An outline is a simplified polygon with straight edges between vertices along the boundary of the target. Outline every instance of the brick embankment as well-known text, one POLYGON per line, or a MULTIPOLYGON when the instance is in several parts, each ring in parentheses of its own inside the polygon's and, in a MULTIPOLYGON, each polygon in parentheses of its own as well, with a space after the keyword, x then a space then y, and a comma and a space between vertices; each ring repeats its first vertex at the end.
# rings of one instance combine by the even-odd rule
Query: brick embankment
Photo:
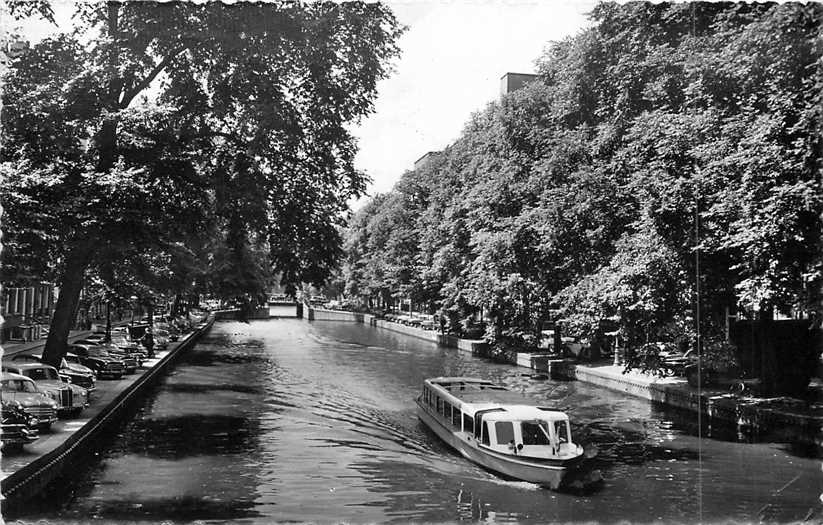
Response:
MULTIPOLYGON (((2 457, 2 480, 1 485, 3 501, 3 513, 12 511, 40 493, 47 486, 95 450, 101 434, 114 427, 119 423, 128 407, 141 398, 147 388, 160 377, 180 354, 195 344, 214 322, 214 316, 210 316, 208 320, 197 326, 195 330, 185 335, 180 341, 170 344, 166 350, 157 352, 154 358, 146 361, 135 374, 128 375, 119 380, 102 380, 97 382, 97 389, 90 397, 90 406, 77 418, 59 420, 50 431, 41 433, 40 439, 30 445, 26 445, 21 453, 2 457)), ((32 352, 37 348, 29 348, 32 352)))

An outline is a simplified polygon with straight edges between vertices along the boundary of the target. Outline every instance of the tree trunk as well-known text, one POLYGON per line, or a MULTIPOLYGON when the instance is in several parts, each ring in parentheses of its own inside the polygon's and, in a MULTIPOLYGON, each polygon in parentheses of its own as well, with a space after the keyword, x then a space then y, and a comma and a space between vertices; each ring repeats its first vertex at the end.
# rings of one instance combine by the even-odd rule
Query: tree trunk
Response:
POLYGON ((55 308, 43 354, 43 362, 57 367, 66 352, 67 338, 72 327, 83 283, 83 276, 92 256, 90 247, 82 244, 72 249, 67 256, 65 269, 59 284, 60 291, 55 308))
POLYGON ((757 339, 756 345, 760 348, 760 368, 761 386, 764 394, 769 395, 775 395, 780 393, 780 387, 778 373, 780 365, 776 355, 773 334, 773 319, 774 313, 773 308, 765 306, 761 306, 758 316, 757 339))
POLYGON ((107 299, 106 304, 106 336, 105 341, 109 344, 111 341, 111 331, 112 327, 111 320, 111 301, 107 299))

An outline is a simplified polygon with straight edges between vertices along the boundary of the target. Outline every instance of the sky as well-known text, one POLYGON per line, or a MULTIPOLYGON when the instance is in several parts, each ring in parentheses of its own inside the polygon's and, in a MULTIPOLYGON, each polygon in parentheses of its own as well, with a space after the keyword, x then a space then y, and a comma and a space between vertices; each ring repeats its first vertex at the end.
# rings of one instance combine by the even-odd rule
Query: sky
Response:
POLYGON ((389 191, 406 170, 410 170, 416 160, 427 152, 441 150, 457 139, 472 113, 484 109, 488 103, 499 98, 501 77, 507 72, 535 73, 534 62, 549 43, 576 34, 589 24, 586 14, 596 5, 594 1, 529 0, 401 0, 387 2, 400 22, 409 28, 399 41, 402 55, 394 64, 395 74, 379 83, 375 112, 353 130, 359 141, 360 150, 356 158, 356 167, 366 172, 372 179, 368 194, 389 191))
MULTIPOLYGON (((352 128, 360 146, 355 165, 373 180, 367 190, 369 195, 390 190, 404 172, 412 168, 414 161, 429 151, 438 151, 455 141, 472 114, 499 97, 500 79, 506 72, 535 73, 534 62, 549 43, 576 34, 589 24, 587 14, 597 2, 590 0, 392 0, 385 2, 394 12, 399 22, 408 28, 399 41, 401 56, 394 61, 392 75, 379 83, 374 113, 352 128)), ((53 4, 57 21, 62 28, 69 27, 73 6, 71 0, 55 0, 53 4)), ((25 28, 26 36, 35 42, 55 29, 49 23, 29 20, 25 28)), ((358 209, 366 200, 351 203, 358 209)))

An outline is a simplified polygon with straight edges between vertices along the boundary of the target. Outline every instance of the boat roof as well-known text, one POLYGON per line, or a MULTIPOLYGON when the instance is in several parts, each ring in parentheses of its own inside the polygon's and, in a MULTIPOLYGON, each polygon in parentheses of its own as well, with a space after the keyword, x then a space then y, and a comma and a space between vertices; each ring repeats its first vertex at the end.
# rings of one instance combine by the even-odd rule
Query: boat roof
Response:
POLYGON ((569 419, 565 413, 551 409, 534 406, 522 405, 504 405, 499 410, 493 409, 485 413, 483 417, 484 421, 530 421, 534 420, 555 421, 564 421, 569 419))
POLYGON ((441 377, 428 380, 431 384, 441 387, 454 396, 466 403, 478 404, 491 403, 497 404, 501 403, 529 405, 535 405, 534 401, 519 393, 510 391, 505 387, 484 379, 469 378, 441 377))
MULTIPOLYGON (((535 400, 487 380, 477 378, 455 377, 439 377, 426 380, 432 384, 442 388, 461 401, 465 408, 474 411, 500 409, 494 417, 499 420, 515 420, 542 419, 547 420, 568 419, 567 415, 561 410, 553 408, 540 406, 535 400)), ((483 417, 492 418, 491 413, 483 417)))

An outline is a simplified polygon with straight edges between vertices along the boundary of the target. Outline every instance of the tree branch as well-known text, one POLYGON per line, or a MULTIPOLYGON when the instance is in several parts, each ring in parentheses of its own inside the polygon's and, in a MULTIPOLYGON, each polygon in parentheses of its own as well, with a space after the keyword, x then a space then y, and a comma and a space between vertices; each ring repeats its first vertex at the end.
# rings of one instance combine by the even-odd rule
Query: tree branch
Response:
POLYGON ((145 78, 134 86, 128 92, 124 92, 123 100, 120 103, 120 109, 125 109, 138 94, 147 88, 162 71, 180 54, 187 49, 187 45, 182 47, 173 52, 161 60, 149 73, 145 78))

